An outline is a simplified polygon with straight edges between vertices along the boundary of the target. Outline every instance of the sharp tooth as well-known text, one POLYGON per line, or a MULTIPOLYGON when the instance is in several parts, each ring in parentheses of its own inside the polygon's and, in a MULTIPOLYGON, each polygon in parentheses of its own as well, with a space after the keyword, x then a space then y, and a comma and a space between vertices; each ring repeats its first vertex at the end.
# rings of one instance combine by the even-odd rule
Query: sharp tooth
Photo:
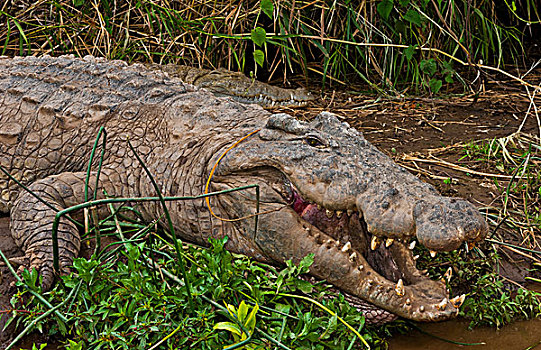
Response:
POLYGON ((353 210, 349 209, 347 211, 347 215, 350 216, 353 214, 353 210))
POLYGON ((349 256, 349 260, 352 262, 353 262, 357 259, 357 255, 356 252, 354 252, 349 256))
POLYGON ((385 247, 389 247, 393 244, 394 240, 395 239, 389 238, 385 241, 385 247))
POLYGON ((424 312, 425 310, 424 305, 421 305, 419 308, 419 310, 420 312, 424 312))
POLYGON ((332 218, 332 217, 334 213, 330 210, 326 209, 326 215, 328 218, 332 218))
POLYGON ((373 236, 371 242, 371 250, 376 250, 379 246, 381 243, 381 239, 376 236, 373 236))
POLYGON ((343 211, 336 211, 337 218, 341 218, 343 214, 343 211))
POLYGON ((350 250, 351 246, 351 243, 348 241, 343 247, 341 250, 342 252, 346 252, 350 250))
POLYGON ((449 284, 452 276, 452 269, 450 266, 445 273, 444 276, 444 277, 447 281, 449 284))
POLYGON ((411 301, 408 297, 405 302, 406 305, 410 305, 411 303, 411 301))
POLYGON ((317 208, 318 210, 322 210, 322 206, 319 204, 317 204, 317 208))
POLYGON ((448 302, 447 298, 444 298, 440 303, 436 305, 438 309, 444 311, 446 307, 448 302))
POLYGON ((403 296, 405 294, 405 290, 403 282, 402 278, 401 280, 400 278, 395 287, 395 290, 398 296, 403 296))
POLYGON ((414 257, 413 255, 413 258, 415 261, 419 259, 417 258, 421 257, 419 255, 415 255, 414 257))
POLYGON ((414 249, 416 245, 416 241, 414 240, 409 244, 408 248, 411 250, 412 250, 414 249))
POLYGON ((465 299, 466 295, 464 294, 460 295, 462 296, 458 296, 450 300, 450 301, 455 308, 459 308, 463 303, 465 299))
POLYGON ((437 252, 436 251, 432 251, 431 249, 430 254, 430 256, 433 258, 435 258, 437 254, 437 252))
POLYGON ((364 265, 360 265, 356 268, 360 271, 362 271, 364 269, 364 265))

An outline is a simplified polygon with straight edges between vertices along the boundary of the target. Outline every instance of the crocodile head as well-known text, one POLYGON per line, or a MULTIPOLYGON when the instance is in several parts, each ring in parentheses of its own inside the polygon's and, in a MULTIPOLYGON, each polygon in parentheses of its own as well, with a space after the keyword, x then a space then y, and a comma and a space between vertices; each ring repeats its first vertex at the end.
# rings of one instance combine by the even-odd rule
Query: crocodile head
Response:
POLYGON ((247 78, 244 74, 220 68, 198 77, 193 84, 208 90, 217 96, 223 96, 230 97, 239 102, 246 103, 255 103, 264 107, 304 107, 309 102, 314 100, 312 94, 303 88, 291 89, 284 89, 247 78))
MULTIPOLYGON (((311 252, 315 255, 310 274, 331 283, 346 293, 399 316, 418 321, 435 321, 448 319, 456 315, 464 297, 450 298, 444 282, 432 280, 417 269, 411 246, 413 241, 417 241, 433 252, 454 250, 464 243, 472 244, 485 238, 488 225, 474 207, 464 200, 440 196, 431 185, 423 182, 396 164, 364 139, 361 133, 341 122, 332 114, 323 112, 310 123, 299 121, 286 114, 273 114, 258 133, 231 149, 218 165, 213 182, 218 190, 256 183, 260 186, 260 212, 258 229, 254 232, 253 220, 237 221, 238 237, 230 237, 232 246, 237 245, 237 250, 253 256, 261 255, 267 260, 281 262, 290 259, 296 262, 311 252)), ((254 212, 256 198, 247 191, 232 194, 225 205, 232 209, 233 215, 243 216, 254 212)))

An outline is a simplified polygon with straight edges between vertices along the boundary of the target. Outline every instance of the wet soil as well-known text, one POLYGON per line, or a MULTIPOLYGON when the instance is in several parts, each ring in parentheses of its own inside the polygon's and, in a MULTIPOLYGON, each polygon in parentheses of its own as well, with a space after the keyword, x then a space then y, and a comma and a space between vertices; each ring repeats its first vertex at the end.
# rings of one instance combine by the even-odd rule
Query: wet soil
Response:
MULTIPOLYGON (((469 142, 506 136, 519 131, 539 136, 540 130, 535 114, 527 114, 531 101, 519 88, 499 87, 495 90, 489 90, 495 87, 487 83, 487 90, 478 97, 453 97, 442 100, 423 98, 388 100, 378 100, 372 97, 354 95, 347 92, 331 92, 322 96, 309 107, 297 110, 282 110, 303 119, 310 119, 323 110, 331 111, 364 133, 365 137, 393 159, 436 187, 444 194, 466 198, 478 206, 486 206, 498 201, 500 194, 487 178, 424 160, 431 158, 456 163, 464 154, 464 145, 469 142), (454 179, 449 183, 442 181, 449 178, 454 179)), ((497 331, 490 329, 478 329, 473 332, 467 331, 467 323, 456 321, 420 326, 423 330, 446 338, 464 342, 487 342, 479 348, 494 349, 523 349, 541 340, 541 320, 518 322, 497 331)), ((408 335, 398 336, 391 340, 390 349, 453 349, 459 346, 443 342, 415 331, 408 335)), ((14 330, 10 327, 5 332, 1 331, 10 307, 9 301, 13 288, 9 285, 14 279, 5 267, 1 267, 0 304, 0 350, 14 330)), ((7 218, 0 218, 0 249, 9 256, 17 256, 22 254, 14 245, 9 235, 7 218)), ((489 173, 498 173, 497 169, 485 169, 482 164, 460 162, 462 166, 489 173)), ((524 276, 520 269, 510 268, 509 277, 520 281, 524 276)), ((537 99, 535 104, 540 105, 541 99, 537 99)))
POLYGON ((416 330, 406 335, 394 336, 389 343, 389 350, 454 350, 470 348, 470 349, 489 350, 514 350, 541 349, 541 318, 528 321, 518 321, 506 326, 499 330, 491 328, 478 328, 468 331, 468 322, 461 320, 456 320, 439 323, 420 325, 422 331, 416 330), (449 341, 472 344, 477 342, 482 344, 467 346, 449 342, 449 341))

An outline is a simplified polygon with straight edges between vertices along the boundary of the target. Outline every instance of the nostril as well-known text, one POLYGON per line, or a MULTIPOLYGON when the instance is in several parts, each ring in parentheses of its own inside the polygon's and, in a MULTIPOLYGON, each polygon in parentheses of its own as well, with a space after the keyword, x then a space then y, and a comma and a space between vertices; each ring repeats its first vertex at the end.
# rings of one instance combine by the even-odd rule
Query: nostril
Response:
POLYGON ((441 250, 448 251, 456 249, 465 241, 480 240, 485 237, 485 232, 487 224, 471 203, 461 199, 435 196, 421 200, 416 203, 413 211, 416 227, 416 235, 420 243, 433 250, 441 250))

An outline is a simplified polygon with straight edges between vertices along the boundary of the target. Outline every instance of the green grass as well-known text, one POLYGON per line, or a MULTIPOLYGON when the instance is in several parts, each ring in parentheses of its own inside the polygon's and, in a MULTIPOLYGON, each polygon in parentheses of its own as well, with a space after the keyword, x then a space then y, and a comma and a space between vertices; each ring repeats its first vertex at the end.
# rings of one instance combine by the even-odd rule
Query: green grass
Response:
MULTIPOLYGON (((160 348, 180 348, 184 346, 200 349, 218 349, 238 342, 243 337, 235 337, 234 329, 253 337, 246 349, 290 348, 295 349, 345 349, 351 346, 360 347, 365 340, 373 349, 384 348, 383 334, 403 325, 400 321, 378 330, 364 325, 363 317, 340 297, 327 298, 326 285, 318 284, 314 286, 298 277, 307 271, 312 260, 308 256, 298 267, 290 263, 282 270, 255 261, 247 257, 234 255, 222 248, 226 240, 212 241, 212 248, 204 249, 189 245, 182 252, 190 264, 189 272, 195 308, 190 310, 186 288, 179 278, 174 259, 174 247, 157 236, 153 245, 149 241, 125 243, 113 254, 106 253, 88 260, 79 257, 74 261, 75 274, 63 276, 61 282, 44 296, 54 305, 62 304, 58 311, 67 317, 67 323, 55 316, 43 319, 33 325, 34 329, 69 340, 85 349, 116 348, 134 348, 147 349, 161 341, 160 348), (255 307, 252 323, 244 322, 246 334, 233 316, 239 312, 246 314, 255 307), (347 327, 346 322, 362 335, 362 341, 347 327), (324 305, 325 309, 319 307, 315 301, 324 305)), ((48 308, 22 289, 12 297, 13 321, 21 328, 27 326, 48 308)), ((39 293, 37 273, 24 273, 25 283, 39 293)), ((76 349, 75 345, 68 345, 67 349, 76 349)))
MULTIPOLYGON (((469 143, 464 149, 464 156, 460 159, 468 160, 471 164, 493 168, 510 177, 509 181, 493 180, 495 186, 502 195, 498 198, 499 203, 488 209, 489 214, 487 218, 494 226, 503 226, 509 228, 509 234, 516 237, 516 242, 522 242, 524 246, 534 249, 538 248, 537 237, 541 231, 541 144, 538 138, 523 134, 513 134, 506 137, 469 143)), ((500 232, 496 232, 495 237, 500 236, 500 232)))
POLYGON ((240 4, 228 1, 191 1, 189 7, 177 2, 136 0, 117 3, 109 0, 88 1, 76 0, 40 0, 23 9, 10 3, 0 10, 0 42, 4 43, 1 54, 17 55, 74 53, 79 56, 90 54, 114 59, 166 63, 170 62, 209 67, 220 66, 249 73, 263 69, 286 78, 291 72, 317 74, 323 82, 348 84, 352 79, 369 84, 372 89, 381 91, 445 92, 458 80, 467 86, 468 72, 457 73, 456 62, 466 62, 474 76, 478 72, 474 64, 482 63, 498 67, 508 64, 517 65, 530 64, 524 59, 523 40, 531 33, 523 28, 527 25, 538 26, 539 8, 531 1, 513 1, 513 6, 502 6, 496 1, 473 2, 465 0, 446 1, 380 0, 372 2, 334 1, 247 1, 240 4))

